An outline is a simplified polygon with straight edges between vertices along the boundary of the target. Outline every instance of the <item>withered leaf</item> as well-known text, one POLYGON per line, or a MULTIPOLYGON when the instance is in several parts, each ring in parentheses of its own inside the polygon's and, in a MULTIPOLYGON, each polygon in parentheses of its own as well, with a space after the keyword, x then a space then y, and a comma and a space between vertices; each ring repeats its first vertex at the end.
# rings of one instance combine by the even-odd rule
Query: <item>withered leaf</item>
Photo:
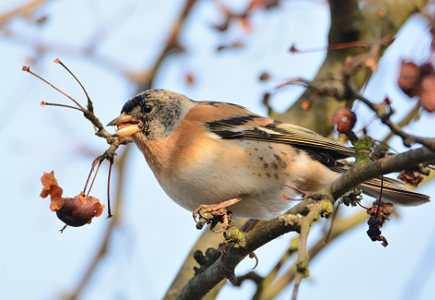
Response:
POLYGON ((43 189, 40 194, 41 198, 45 198, 50 195, 51 199, 50 208, 52 211, 56 211, 60 209, 61 209, 64 204, 65 201, 62 197, 63 192, 62 188, 58 185, 57 181, 54 176, 54 171, 52 171, 49 173, 44 172, 43 176, 41 177, 41 181, 43 185, 43 189))

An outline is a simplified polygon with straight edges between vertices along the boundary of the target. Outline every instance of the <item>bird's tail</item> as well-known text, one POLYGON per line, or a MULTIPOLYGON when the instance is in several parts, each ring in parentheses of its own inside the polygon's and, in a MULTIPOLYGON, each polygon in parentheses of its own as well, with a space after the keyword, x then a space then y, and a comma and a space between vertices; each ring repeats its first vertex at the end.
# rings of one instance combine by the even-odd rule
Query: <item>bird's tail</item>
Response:
POLYGON ((427 195, 415 192, 403 186, 402 182, 388 177, 384 177, 382 183, 381 179, 376 178, 369 180, 365 182, 359 186, 363 192, 368 195, 373 197, 378 198, 381 191, 381 184, 382 186, 382 196, 381 200, 405 206, 416 206, 421 205, 425 203, 430 202, 430 197, 427 195))

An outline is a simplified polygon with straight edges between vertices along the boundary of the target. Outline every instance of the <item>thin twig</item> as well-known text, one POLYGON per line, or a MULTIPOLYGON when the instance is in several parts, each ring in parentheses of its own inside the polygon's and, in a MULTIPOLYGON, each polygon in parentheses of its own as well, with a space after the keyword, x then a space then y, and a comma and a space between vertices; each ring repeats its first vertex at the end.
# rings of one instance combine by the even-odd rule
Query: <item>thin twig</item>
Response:
POLYGON ((80 111, 81 113, 82 111, 82 110, 76 107, 68 105, 56 103, 52 103, 43 101, 40 102, 41 106, 55 106, 59 107, 68 108, 80 111))
POLYGON ((34 0, 26 3, 8 12, 1 15, 0 16, 0 25, 9 21, 13 18, 18 16, 22 16, 29 15, 36 9, 47 2, 49 1, 47 0, 34 0))
MULTIPOLYGON (((421 106, 419 102, 417 102, 414 106, 403 119, 398 122, 397 125, 398 127, 402 128, 406 126, 412 122, 413 120, 417 120, 418 119, 420 115, 419 113, 421 106)), ((394 135, 394 134, 391 130, 386 137, 382 140, 382 142, 387 143, 394 135)))
POLYGON ((308 237, 312 223, 318 219, 322 212, 322 211, 319 207, 316 209, 310 209, 309 213, 306 217, 301 220, 300 227, 300 239, 298 252, 298 256, 295 264, 296 266, 296 272, 297 272, 295 280, 294 287, 292 295, 292 300, 296 300, 298 293, 300 284, 303 278, 305 278, 309 276, 308 264, 310 259, 308 255, 307 248, 307 243, 308 237))
POLYGON ((417 136, 409 134, 404 131, 397 125, 392 122, 390 118, 391 113, 385 113, 385 110, 378 105, 374 104, 368 99, 362 95, 350 88, 348 89, 352 92, 354 97, 362 102, 374 112, 378 115, 382 123, 389 127, 392 132, 397 135, 401 137, 404 144, 409 147, 411 144, 418 143, 423 145, 434 151, 435 151, 435 138, 424 138, 417 136))
POLYGON ((73 300, 78 299, 85 288, 88 284, 97 267, 100 262, 105 256, 107 252, 109 246, 112 239, 113 233, 121 217, 121 209, 123 197, 122 198, 123 189, 125 181, 126 161, 129 151, 128 152, 129 147, 126 147, 119 157, 116 162, 118 171, 117 182, 116 184, 117 188, 117 192, 115 196, 115 201, 114 216, 109 223, 104 234, 102 241, 94 256, 83 275, 80 279, 75 289, 67 296, 69 300, 73 300))
POLYGON ((63 64, 63 62, 58 59, 57 59, 53 62, 58 63, 76 80, 76 81, 80 86, 84 92, 87 99, 87 107, 88 111, 93 112, 93 104, 86 90, 78 78, 71 72, 67 66, 63 64))
POLYGON ((76 104, 79 109, 83 112, 87 111, 86 110, 84 107, 73 98, 61 90, 45 79, 39 75, 35 73, 30 70, 30 67, 25 66, 21 69, 26 72, 27 72, 36 77, 42 81, 47 84, 54 89, 65 96, 76 104))

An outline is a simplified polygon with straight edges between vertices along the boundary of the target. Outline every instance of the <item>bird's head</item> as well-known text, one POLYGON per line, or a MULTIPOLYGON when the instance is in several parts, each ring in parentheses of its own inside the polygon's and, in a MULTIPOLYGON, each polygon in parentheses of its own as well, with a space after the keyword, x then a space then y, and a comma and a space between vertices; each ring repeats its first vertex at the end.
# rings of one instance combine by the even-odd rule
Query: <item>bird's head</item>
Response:
POLYGON ((110 122, 107 126, 117 126, 119 130, 114 134, 119 137, 127 137, 132 136, 138 139, 144 139, 149 140, 162 139, 168 136, 177 126, 188 112, 195 104, 195 102, 182 95, 166 90, 159 90, 149 89, 138 94, 126 102, 119 116, 110 122))

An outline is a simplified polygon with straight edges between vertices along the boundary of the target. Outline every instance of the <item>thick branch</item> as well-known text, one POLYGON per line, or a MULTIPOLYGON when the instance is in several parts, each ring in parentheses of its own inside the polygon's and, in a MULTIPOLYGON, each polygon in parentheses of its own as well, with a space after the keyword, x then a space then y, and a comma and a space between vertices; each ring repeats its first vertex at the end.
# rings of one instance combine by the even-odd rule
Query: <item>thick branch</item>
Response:
POLYGON ((197 264, 193 256, 193 253, 198 250, 199 250, 205 253, 208 248, 212 247, 216 247, 222 240, 222 235, 217 234, 209 230, 205 230, 192 247, 190 251, 175 277, 173 281, 167 291, 164 297, 165 300, 171 300, 175 298, 181 290, 186 283, 194 276, 194 268, 197 264))
POLYGON ((328 41, 329 45, 332 45, 345 42, 351 42, 359 40, 362 29, 364 26, 364 21, 359 8, 359 4, 357 0, 328 0, 329 4, 330 12, 331 23, 328 37, 328 41))
POLYGON ((323 201, 318 202, 308 199, 306 199, 291 209, 288 215, 284 215, 276 219, 257 225, 256 229, 246 234, 245 238, 246 242, 246 246, 242 247, 238 246, 234 246, 226 250, 224 258, 221 257, 206 270, 194 276, 182 290, 176 299, 199 299, 205 295, 211 288, 225 278, 234 278, 234 269, 239 262, 250 253, 254 251, 261 246, 278 237, 290 231, 298 231, 300 227, 300 223, 303 218, 302 214, 307 214, 312 210, 316 211, 320 214, 327 211, 329 212, 332 208, 329 202, 323 201))
MULTIPOLYGON (((425 148, 414 149, 382 160, 372 162, 360 167, 356 167, 343 175, 331 185, 329 192, 333 199, 318 201, 308 198, 289 210, 288 214, 279 217, 273 220, 259 224, 254 231, 247 233, 245 237, 246 242, 246 246, 242 247, 231 247, 225 253, 224 259, 220 258, 207 269, 201 273, 194 276, 183 289, 176 299, 199 299, 205 295, 211 288, 225 278, 234 278, 234 269, 239 262, 250 253, 263 245, 284 234, 291 231, 299 231, 302 218, 314 209, 320 212, 320 214, 329 213, 332 209, 331 200, 332 202, 352 188, 369 179, 377 177, 383 174, 407 169, 418 164, 431 162, 435 161, 435 152, 425 148)), ((328 197, 327 192, 323 196, 328 197)))
POLYGON ((355 167, 335 180, 330 187, 330 192, 334 199, 337 199, 349 190, 359 185, 359 184, 372 178, 376 178, 384 174, 387 174, 392 172, 396 172, 408 169, 419 164, 435 162, 435 152, 425 147, 413 150, 412 150, 381 160, 377 160, 364 165, 355 167))

